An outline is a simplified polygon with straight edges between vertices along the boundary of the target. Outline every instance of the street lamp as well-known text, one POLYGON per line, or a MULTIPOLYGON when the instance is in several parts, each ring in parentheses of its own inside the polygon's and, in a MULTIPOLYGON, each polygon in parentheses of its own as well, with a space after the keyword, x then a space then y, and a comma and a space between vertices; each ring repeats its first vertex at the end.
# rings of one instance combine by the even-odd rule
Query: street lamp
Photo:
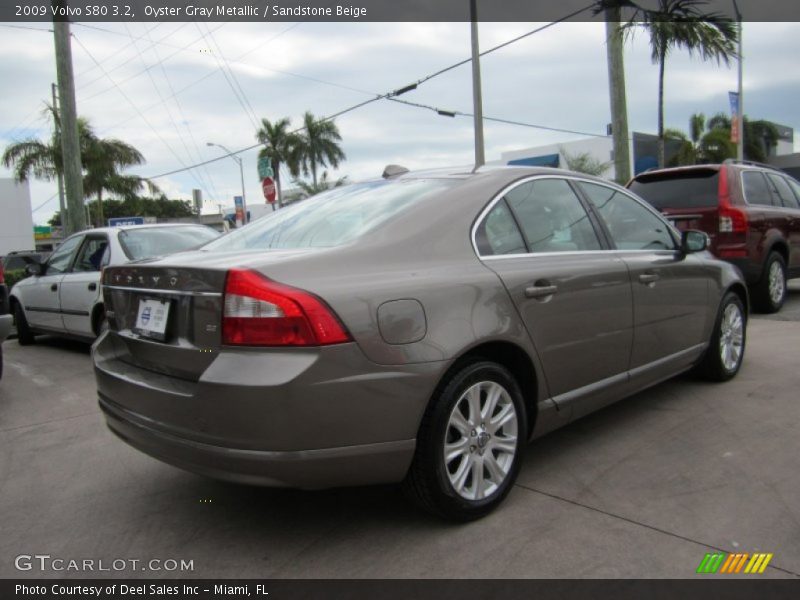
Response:
POLYGON ((236 155, 223 145, 211 142, 206 142, 206 145, 210 147, 218 147, 225 151, 228 155, 239 164, 241 181, 242 195, 243 220, 244 220, 243 224, 247 224, 247 209, 243 168, 243 162, 242 158, 236 155))

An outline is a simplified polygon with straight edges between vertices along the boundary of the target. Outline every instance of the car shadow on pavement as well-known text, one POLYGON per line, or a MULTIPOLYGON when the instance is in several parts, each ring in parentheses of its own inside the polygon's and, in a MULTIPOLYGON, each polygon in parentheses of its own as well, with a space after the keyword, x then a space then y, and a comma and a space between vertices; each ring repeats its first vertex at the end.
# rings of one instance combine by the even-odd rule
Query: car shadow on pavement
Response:
POLYGON ((89 355, 91 351, 91 343, 75 339, 48 335, 36 336, 35 344, 41 346, 79 354, 89 355))

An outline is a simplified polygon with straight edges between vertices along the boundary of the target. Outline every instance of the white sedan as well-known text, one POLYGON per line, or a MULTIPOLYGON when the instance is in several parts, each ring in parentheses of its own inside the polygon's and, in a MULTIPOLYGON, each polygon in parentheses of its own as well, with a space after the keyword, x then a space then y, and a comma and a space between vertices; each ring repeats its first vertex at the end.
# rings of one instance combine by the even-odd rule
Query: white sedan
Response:
POLYGON ((97 337, 106 324, 101 289, 101 269, 106 266, 171 254, 200 246, 221 235, 209 227, 192 224, 162 224, 99 228, 83 231, 69 237, 41 264, 30 264, 26 269, 31 276, 19 281, 10 292, 10 309, 15 318, 19 344, 24 345, 33 343, 35 333, 57 334, 92 340, 97 337))

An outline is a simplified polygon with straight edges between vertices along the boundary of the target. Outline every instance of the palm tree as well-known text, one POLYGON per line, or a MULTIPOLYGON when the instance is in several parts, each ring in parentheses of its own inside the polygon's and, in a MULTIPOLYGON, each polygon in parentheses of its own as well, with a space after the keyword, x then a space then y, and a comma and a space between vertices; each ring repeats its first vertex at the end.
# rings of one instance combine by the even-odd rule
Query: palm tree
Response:
POLYGON ((347 176, 334 180, 329 179, 328 171, 324 171, 318 183, 310 183, 295 179, 294 184, 302 190, 306 197, 310 197, 336 187, 340 187, 349 184, 347 176))
MULTIPOLYGON (((84 118, 78 117, 79 144, 81 151, 81 162, 84 170, 83 183, 85 197, 96 196, 98 207, 97 223, 103 224, 102 198, 103 191, 124 196, 133 195, 146 186, 154 194, 158 188, 150 181, 138 176, 121 174, 119 169, 145 163, 144 157, 135 147, 116 139, 105 139, 97 137, 88 121, 84 118)), ((1 157, 5 167, 14 167, 14 178, 18 181, 25 181, 32 176, 38 179, 51 180, 63 173, 63 165, 59 115, 52 106, 47 105, 46 111, 50 114, 54 124, 54 130, 49 143, 34 139, 28 139, 8 146, 1 157)))
POLYGON ((304 130, 301 136, 302 140, 300 148, 299 161, 305 175, 311 174, 314 186, 318 186, 317 171, 320 166, 336 168, 347 157, 339 145, 341 136, 335 123, 329 120, 320 120, 307 110, 302 121, 304 130))
POLYGON ((266 158, 270 160, 276 184, 278 207, 282 206, 282 199, 280 173, 280 164, 286 164, 292 176, 297 177, 300 171, 299 150, 302 144, 301 137, 288 130, 291 122, 289 118, 282 118, 274 122, 262 117, 262 126, 256 133, 256 140, 265 146, 259 153, 259 158, 266 158))
POLYGON ((594 157, 589 152, 584 152, 573 154, 568 153, 563 147, 559 147, 560 154, 563 155, 568 169, 575 172, 587 174, 595 176, 600 176, 608 170, 613 163, 612 161, 604 162, 594 157))
POLYGON ((712 59, 726 64, 736 56, 736 43, 738 39, 738 31, 735 23, 716 13, 703 13, 699 8, 706 3, 706 0, 659 0, 656 10, 637 10, 642 22, 629 21, 624 26, 626 32, 633 33, 638 26, 648 32, 650 38, 651 60, 659 67, 658 84, 658 167, 664 167, 664 76, 666 60, 672 49, 686 49, 691 56, 696 53, 704 60, 712 59))

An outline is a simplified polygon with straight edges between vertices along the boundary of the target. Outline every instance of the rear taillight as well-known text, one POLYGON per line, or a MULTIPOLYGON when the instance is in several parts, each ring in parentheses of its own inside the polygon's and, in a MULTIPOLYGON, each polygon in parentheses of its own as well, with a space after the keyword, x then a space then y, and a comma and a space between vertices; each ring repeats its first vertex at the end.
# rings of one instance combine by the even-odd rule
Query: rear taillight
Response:
POLYGON ((225 291, 222 325, 222 343, 228 345, 267 346, 315 346, 335 344, 350 341, 350 337, 331 309, 319 298, 303 290, 275 282, 254 271, 233 269, 228 272, 225 291))
POLYGON ((719 173, 719 183, 718 187, 719 203, 719 233, 746 233, 748 228, 748 221, 746 213, 741 209, 732 206, 728 182, 728 175, 726 167, 722 166, 719 173))

